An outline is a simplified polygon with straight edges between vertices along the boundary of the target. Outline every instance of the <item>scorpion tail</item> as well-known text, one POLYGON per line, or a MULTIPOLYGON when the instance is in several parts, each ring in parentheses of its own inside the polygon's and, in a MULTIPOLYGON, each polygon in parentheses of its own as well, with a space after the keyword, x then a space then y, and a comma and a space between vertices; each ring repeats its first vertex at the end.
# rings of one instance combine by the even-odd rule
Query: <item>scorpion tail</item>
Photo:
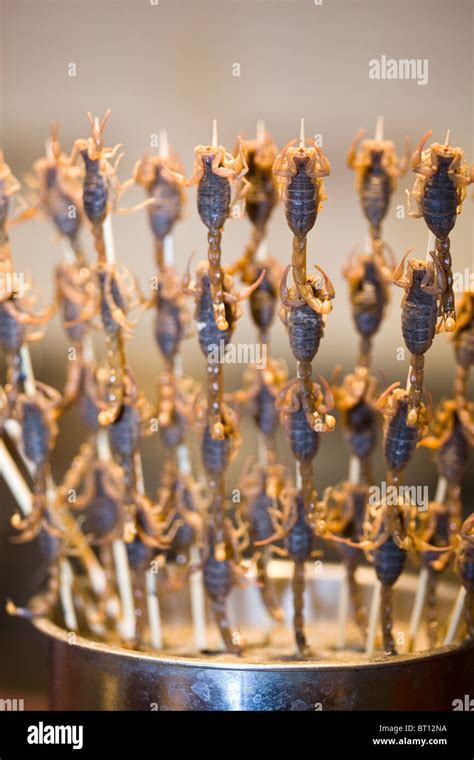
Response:
POLYGON ((272 619, 278 622, 282 622, 284 618, 283 611, 276 602, 274 589, 271 584, 267 574, 267 559, 263 556, 259 556, 256 562, 257 576, 257 581, 260 587, 260 591, 263 603, 265 607, 272 619))
POLYGON ((293 583, 292 583, 294 603, 294 619, 293 619, 295 638, 298 650, 301 655, 306 656, 310 654, 310 650, 307 644, 304 629, 304 602, 305 580, 305 566, 304 562, 294 562, 294 568, 293 583))
POLYGON ((211 604, 213 613, 226 649, 229 653, 240 654, 242 651, 241 635, 236 631, 233 631, 230 625, 227 614, 225 599, 221 596, 213 596, 211 599, 211 604))

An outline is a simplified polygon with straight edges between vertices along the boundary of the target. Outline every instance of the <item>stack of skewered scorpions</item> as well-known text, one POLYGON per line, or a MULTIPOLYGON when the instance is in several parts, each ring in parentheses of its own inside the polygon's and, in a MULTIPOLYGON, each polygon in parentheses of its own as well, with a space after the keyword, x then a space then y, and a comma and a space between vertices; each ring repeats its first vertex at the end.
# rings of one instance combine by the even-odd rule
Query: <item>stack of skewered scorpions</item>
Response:
POLYGON ((296 644, 301 656, 309 653, 304 627, 305 563, 316 555, 315 536, 325 532, 326 527, 319 514, 317 496, 312 483, 312 461, 319 449, 320 433, 334 430, 335 420, 329 413, 333 405, 332 394, 324 380, 319 386, 311 380, 311 363, 317 352, 324 329, 323 317, 329 313, 334 290, 328 276, 318 267, 318 277, 308 276, 306 270, 306 238, 315 223, 318 212, 325 197, 322 178, 329 174, 330 166, 326 157, 312 140, 305 141, 303 122, 299 147, 295 147, 296 140, 291 141, 275 159, 273 171, 279 182, 289 226, 294 235, 292 265, 284 270, 280 285, 280 295, 282 303, 282 318, 288 330, 291 350, 297 362, 298 376, 279 391, 275 401, 290 447, 299 467, 298 476, 300 483, 296 489, 289 484, 279 492, 279 508, 274 508, 269 512, 275 524, 273 535, 254 543, 263 546, 284 538, 285 550, 294 563, 293 593, 294 597, 294 613, 293 622, 296 644), (286 283, 289 268, 293 269, 294 286, 289 289, 286 283))
POLYGON ((226 515, 225 494, 225 474, 230 462, 237 454, 240 443, 236 414, 223 400, 223 366, 219 359, 219 348, 228 344, 240 313, 239 303, 257 289, 266 275, 264 270, 255 282, 239 293, 233 291, 232 276, 221 266, 221 240, 224 223, 244 194, 243 182, 247 167, 242 149, 234 159, 222 146, 217 145, 215 129, 212 144, 208 146, 197 146, 193 176, 187 182, 191 185, 197 183, 197 204, 200 218, 208 229, 208 261, 198 264, 196 281, 192 283, 189 267, 183 281, 183 291, 195 298, 199 345, 207 363, 207 404, 201 448, 203 465, 207 475, 210 498, 210 504, 204 538, 203 579, 222 638, 228 651, 239 653, 243 647, 240 633, 231 630, 226 611, 226 599, 236 577, 242 574, 239 564, 240 554, 247 542, 245 526, 234 528, 226 515), (231 201, 234 184, 235 202, 231 201))

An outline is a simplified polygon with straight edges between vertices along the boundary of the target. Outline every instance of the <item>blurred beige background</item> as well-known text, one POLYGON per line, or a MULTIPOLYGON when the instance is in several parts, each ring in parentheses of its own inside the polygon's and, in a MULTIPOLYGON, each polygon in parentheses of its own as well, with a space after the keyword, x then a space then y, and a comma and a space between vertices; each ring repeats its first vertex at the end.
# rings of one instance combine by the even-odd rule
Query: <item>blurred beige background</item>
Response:
MULTIPOLYGON (((253 136, 257 119, 262 118, 280 146, 298 134, 300 116, 305 116, 307 133, 323 135, 323 147, 332 164, 332 173, 325 183, 328 199, 309 239, 309 261, 321 264, 332 277, 338 294, 314 368, 328 377, 337 362, 350 370, 356 354, 355 334, 349 312, 346 285, 340 272, 352 245, 364 242, 366 227, 354 189, 354 175, 345 166, 346 151, 355 131, 362 125, 372 134, 378 113, 385 116, 385 134, 401 148, 406 133, 415 141, 431 126, 435 139, 442 141, 449 126, 454 144, 464 147, 467 160, 473 162, 472 3, 454 0, 346 2, 325 0, 318 6, 311 0, 221 0, 217 2, 162 0, 156 5, 147 0, 2 1, 1 5, 1 143, 13 172, 20 178, 43 152, 50 122, 60 120, 62 145, 67 151, 78 136, 87 136, 86 110, 101 114, 110 107, 113 112, 105 135, 108 146, 122 141, 126 152, 119 175, 125 180, 159 128, 167 127, 170 141, 191 173, 194 144, 209 142, 213 117, 218 119, 220 141, 230 148, 240 130, 253 136), (369 80, 368 61, 381 57, 429 59, 429 83, 424 87, 413 81, 369 80), (77 76, 67 76, 70 63, 76 64, 77 76), (235 63, 240 64, 240 77, 232 76, 235 63)), ((49 224, 32 222, 11 233, 17 271, 29 270, 45 297, 52 294, 51 269, 62 253, 49 224)), ((131 268, 145 288, 153 269, 152 243, 144 211, 113 221, 118 259, 131 268)), ((384 227, 384 236, 399 257, 410 246, 423 256, 428 235, 423 220, 397 219, 396 204, 405 204, 405 188, 414 184, 410 175, 402 179, 384 227)), ((383 370, 388 381, 406 378, 407 364, 396 361, 396 349, 402 345, 399 306, 402 293, 396 288, 390 311, 376 342, 374 368, 383 370)), ((152 314, 143 314, 129 348, 130 361, 151 398, 160 364, 151 335, 152 314)), ((61 387, 67 346, 57 317, 43 342, 31 349, 37 376, 61 387)), ((195 189, 190 190, 186 220, 175 231, 176 258, 181 272, 191 250, 196 248, 201 259, 206 253, 206 233, 195 209, 195 189)), ((445 336, 439 336, 427 360, 427 382, 436 400, 450 389, 453 376, 452 351, 445 336)), ((318 489, 344 476, 347 464, 339 430, 325 440, 316 464, 318 489)), ((472 202, 469 197, 451 238, 456 271, 473 266, 472 202)), ((275 212, 269 235, 270 252, 284 263, 290 260, 291 240, 281 206, 275 212)), ((250 231, 246 219, 226 223, 223 246, 224 262, 231 262, 240 254, 250 231)), ((77 445, 77 421, 73 414, 61 433, 61 455, 55 465, 59 473, 77 445)), ((436 477, 427 452, 420 452, 408 476, 432 486, 436 477)), ((202 379, 204 366, 194 338, 184 348, 185 371, 202 379)), ((273 350, 293 367, 282 325, 275 324, 273 350)), ((156 442, 147 442, 145 456, 150 486, 156 485, 156 442)), ((235 341, 251 342, 254 333, 246 312, 236 330, 235 341)), ((227 373, 229 388, 238 387, 242 367, 231 367, 227 373)), ((252 426, 245 422, 248 454, 255 439, 252 426)), ((127 206, 143 198, 139 188, 126 197, 127 206)), ((229 477, 235 486, 238 466, 229 477)), ((90 237, 83 240, 91 251, 90 237)))

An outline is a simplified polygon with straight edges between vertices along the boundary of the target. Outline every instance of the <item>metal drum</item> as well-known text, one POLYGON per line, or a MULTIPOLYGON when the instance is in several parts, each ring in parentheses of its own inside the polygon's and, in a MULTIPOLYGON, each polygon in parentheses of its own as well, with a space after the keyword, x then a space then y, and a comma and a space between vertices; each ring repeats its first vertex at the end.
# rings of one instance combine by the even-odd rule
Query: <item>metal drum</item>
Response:
MULTIPOLYGON (((257 711, 392 710, 451 710, 453 701, 472 691, 472 674, 474 670, 474 646, 462 644, 388 657, 378 653, 370 658, 365 655, 361 638, 355 626, 348 625, 346 650, 336 650, 338 596, 342 575, 341 567, 326 563, 321 568, 308 566, 308 585, 305 603, 308 640, 313 649, 313 657, 297 659, 289 625, 271 627, 260 603, 258 590, 251 586, 236 589, 231 596, 230 615, 237 622, 248 644, 244 656, 229 655, 221 650, 213 627, 209 626, 209 652, 193 651, 187 587, 169 598, 163 595, 162 612, 164 650, 159 654, 132 651, 72 635, 45 618, 34 623, 49 638, 51 707, 57 710, 201 710, 257 711)), ((407 629, 418 579, 406 573, 397 584, 394 595, 394 633, 402 639, 407 629)), ((287 618, 291 622, 291 563, 276 561, 271 564, 270 571, 287 618)), ((446 621, 457 593, 457 586, 442 582, 439 591, 440 621, 446 621)), ((374 576, 371 567, 358 569, 359 580, 369 603, 374 576)), ((421 630, 417 646, 427 646, 421 630)))

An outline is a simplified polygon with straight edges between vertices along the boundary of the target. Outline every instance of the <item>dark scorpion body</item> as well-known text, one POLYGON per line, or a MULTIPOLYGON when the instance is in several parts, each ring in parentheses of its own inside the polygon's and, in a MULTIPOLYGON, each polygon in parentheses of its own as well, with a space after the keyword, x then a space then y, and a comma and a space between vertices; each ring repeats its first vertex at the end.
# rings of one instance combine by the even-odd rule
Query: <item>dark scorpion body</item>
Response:
POLYGON ((133 181, 143 186, 152 202, 148 206, 147 212, 151 230, 155 240, 156 263, 160 272, 164 271, 166 267, 164 259, 164 238, 171 233, 176 222, 181 218, 185 199, 184 190, 183 167, 173 151, 168 150, 168 156, 147 156, 136 164, 133 177, 133 181))
MULTIPOLYGON (((248 169, 245 180, 249 183, 245 197, 245 211, 252 225, 251 239, 247 245, 243 254, 228 270, 231 275, 241 272, 244 283, 251 283, 258 275, 255 269, 256 261, 260 246, 265 239, 269 220, 277 201, 277 191, 272 170, 273 165, 277 152, 277 148, 269 133, 264 131, 263 135, 255 140, 246 140, 237 145, 233 153, 237 155, 241 146, 248 169)), ((252 298, 250 304, 252 310, 252 298)))
POLYGON ((358 366, 366 367, 370 366, 372 340, 379 328, 385 313, 389 298, 389 284, 392 280, 392 272, 390 267, 385 263, 380 255, 372 254, 359 254, 354 262, 352 254, 347 264, 344 268, 343 273, 349 284, 352 314, 356 329, 360 336, 360 350, 358 360, 358 366))
MULTIPOLYGON (((241 149, 236 159, 229 155, 222 146, 197 146, 193 175, 188 181, 187 185, 198 184, 197 200, 198 212, 203 223, 208 229, 208 254, 210 289, 215 321, 219 330, 226 331, 228 326, 224 299, 223 274, 221 263, 221 242, 224 223, 239 199, 243 198, 242 182, 248 169, 241 149), (235 199, 232 201, 232 184, 235 184, 235 199)), ((245 189, 249 186, 246 182, 245 189)))
POLYGON ((415 217, 423 216, 426 224, 436 238, 435 251, 430 251, 436 270, 436 285, 440 300, 439 306, 440 326, 444 325, 446 330, 451 331, 455 329, 456 317, 449 235, 454 226, 466 194, 466 187, 471 180, 469 170, 463 159, 463 150, 449 146, 449 133, 445 145, 434 143, 424 151, 425 142, 431 134, 431 129, 421 139, 412 157, 412 168, 417 177, 412 193, 416 203, 416 211, 410 211, 410 216, 415 217))
POLYGON ((419 440, 426 434, 429 415, 425 406, 421 401, 418 412, 416 425, 410 425, 408 420, 409 398, 409 392, 398 387, 400 383, 396 383, 386 389, 377 402, 378 409, 382 409, 385 418, 384 431, 384 455, 390 475, 394 483, 398 482, 400 473, 409 464, 419 440))
MULTIPOLYGON (((446 499, 446 503, 430 502, 427 513, 420 513, 420 518, 422 534, 422 539, 437 548, 455 547, 456 537, 461 526, 461 517, 460 490, 459 486, 450 485, 446 499), (421 520, 425 515, 427 519, 421 520)), ((437 603, 437 593, 439 574, 446 570, 452 556, 452 551, 441 554, 433 550, 426 550, 419 553, 421 562, 428 572, 426 617, 428 637, 431 647, 436 647, 438 638, 439 626, 437 603)))
POLYGON ((341 420, 347 445, 351 456, 356 457, 360 462, 362 473, 363 482, 368 483, 372 482, 371 465, 371 458, 377 442, 378 432, 378 418, 375 401, 377 382, 366 367, 358 365, 353 372, 346 375, 341 384, 338 384, 339 368, 335 371, 332 384, 335 406, 341 413, 341 420))
POLYGON ((307 141, 311 147, 305 149, 303 140, 298 148, 294 147, 296 139, 287 144, 281 153, 276 158, 273 169, 274 174, 280 181, 285 208, 285 213, 288 225, 293 234, 292 273, 298 297, 318 313, 327 314, 331 309, 330 296, 322 300, 315 299, 311 281, 307 278, 306 263, 306 238, 316 221, 317 215, 326 197, 324 192, 323 177, 328 176, 330 172, 330 164, 323 152, 311 139, 307 141))
POLYGON ((424 368, 424 355, 430 348, 435 336, 438 310, 436 297, 431 290, 435 277, 433 263, 414 259, 409 260, 407 276, 403 274, 407 253, 394 273, 394 282, 406 290, 405 296, 402 302, 402 332, 405 343, 410 354, 410 375, 409 400, 407 420, 410 426, 416 426, 419 409, 423 392, 424 368))
POLYGON ((392 195, 396 188, 398 178, 404 175, 408 167, 408 138, 405 142, 405 154, 402 159, 398 158, 394 144, 391 140, 375 139, 366 139, 359 145, 366 130, 361 129, 356 134, 350 147, 347 158, 349 168, 354 169, 356 174, 356 188, 359 194, 362 209, 369 223, 372 240, 380 242, 382 238, 381 225, 387 213, 392 195))

